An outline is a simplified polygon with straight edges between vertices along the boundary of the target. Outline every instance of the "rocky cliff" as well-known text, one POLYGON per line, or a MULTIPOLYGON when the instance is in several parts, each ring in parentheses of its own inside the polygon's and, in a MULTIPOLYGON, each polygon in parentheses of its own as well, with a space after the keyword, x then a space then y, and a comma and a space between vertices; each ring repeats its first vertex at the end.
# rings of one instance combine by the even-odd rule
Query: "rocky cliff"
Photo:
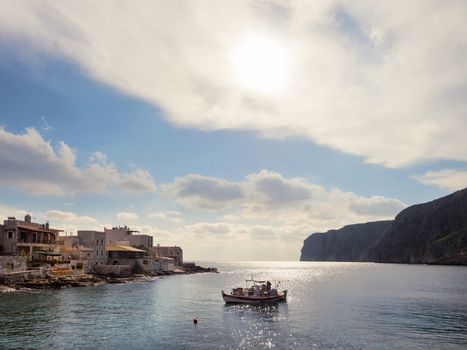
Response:
POLYGON ((338 230, 331 230, 325 233, 316 233, 309 236, 304 242, 300 260, 305 261, 370 261, 392 263, 467 264, 467 188, 444 197, 430 202, 409 207, 400 212, 393 221, 380 221, 346 226, 338 230))
POLYGON ((463 264, 467 265, 467 188, 431 202, 408 207, 397 215, 393 224, 374 248, 370 249, 370 260, 378 262, 403 263, 463 264))
POLYGON ((301 251, 300 261, 368 261, 368 257, 369 248, 373 247, 376 243, 391 226, 392 221, 379 221, 360 224, 349 225, 337 230, 331 230, 324 233, 315 233, 311 235, 304 241, 304 245, 301 251))

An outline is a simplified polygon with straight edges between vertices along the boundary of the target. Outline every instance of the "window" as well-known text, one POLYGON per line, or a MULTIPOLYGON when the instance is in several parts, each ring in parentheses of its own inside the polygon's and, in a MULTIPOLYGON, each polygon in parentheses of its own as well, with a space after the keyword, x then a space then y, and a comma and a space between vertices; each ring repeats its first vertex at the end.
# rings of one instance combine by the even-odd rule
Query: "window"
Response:
POLYGON ((11 239, 13 238, 13 233, 14 232, 10 231, 8 233, 8 238, 11 239))

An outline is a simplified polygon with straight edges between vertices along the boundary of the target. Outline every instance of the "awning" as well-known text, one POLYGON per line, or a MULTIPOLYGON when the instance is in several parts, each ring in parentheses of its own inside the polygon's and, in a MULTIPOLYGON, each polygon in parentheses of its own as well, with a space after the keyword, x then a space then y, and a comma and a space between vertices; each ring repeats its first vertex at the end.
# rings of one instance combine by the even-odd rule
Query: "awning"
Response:
POLYGON ((107 244, 106 249, 107 251, 111 251, 130 252, 141 252, 145 253, 145 251, 140 249, 135 248, 130 246, 117 245, 107 244))
POLYGON ((63 254, 53 251, 43 251, 39 250, 37 251, 33 251, 33 253, 47 256, 60 256, 63 254))

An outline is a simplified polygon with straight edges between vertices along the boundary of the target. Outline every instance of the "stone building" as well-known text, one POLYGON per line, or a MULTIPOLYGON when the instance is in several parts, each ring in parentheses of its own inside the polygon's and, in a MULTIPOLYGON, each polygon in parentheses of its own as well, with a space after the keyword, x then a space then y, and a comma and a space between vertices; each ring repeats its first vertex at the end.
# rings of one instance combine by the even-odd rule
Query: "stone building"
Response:
MULTIPOLYGON (((160 269, 161 267, 160 262, 156 261, 150 257, 146 256, 146 251, 144 250, 125 245, 121 245, 107 244, 108 260, 108 265, 115 265, 128 266, 129 270, 133 273, 148 272, 152 272, 160 269)), ((103 267, 99 266, 99 271, 106 271, 103 267)), ((113 271, 112 269, 109 271, 113 271)))
POLYGON ((159 262, 162 271, 170 271, 175 270, 174 258, 160 257, 158 257, 154 259, 159 262))
POLYGON ((5 255, 19 255, 27 257, 29 261, 32 258, 35 251, 52 251, 56 249, 59 234, 62 230, 50 228, 49 223, 41 224, 31 222, 31 217, 29 214, 25 216, 24 221, 18 220, 14 217, 8 217, 8 219, 4 221, 2 230, 0 230, 0 254, 5 255))
POLYGON ((171 258, 174 260, 174 265, 180 267, 183 263, 183 251, 181 247, 175 246, 160 246, 159 244, 156 246, 151 248, 150 250, 153 257, 156 258, 160 257, 171 258))
POLYGON ((80 244, 85 247, 92 248, 90 259, 92 265, 104 265, 107 263, 106 244, 106 236, 104 232, 87 230, 78 230, 77 234, 78 234, 80 244))
POLYGON ((149 251, 153 246, 153 237, 149 235, 143 234, 137 234, 139 235, 134 235, 130 236, 129 243, 130 246, 135 247, 149 251))
POLYGON ((104 228, 106 239, 108 244, 123 245, 127 245, 149 251, 152 246, 153 248, 153 238, 151 235, 139 234, 134 234, 140 232, 133 230, 126 226, 118 226, 111 229, 104 228))
POLYGON ((87 272, 94 272, 94 267, 97 265, 105 265, 107 262, 106 241, 104 232, 86 230, 79 230, 76 236, 59 236, 60 244, 60 253, 69 257, 71 263, 77 266, 82 265, 87 272))

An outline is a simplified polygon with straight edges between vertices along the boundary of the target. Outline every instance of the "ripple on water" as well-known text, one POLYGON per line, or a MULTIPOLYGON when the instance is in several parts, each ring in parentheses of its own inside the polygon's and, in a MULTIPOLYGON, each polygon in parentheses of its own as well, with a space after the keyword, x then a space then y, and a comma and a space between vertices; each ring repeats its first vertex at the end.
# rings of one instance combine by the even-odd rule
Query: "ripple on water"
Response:
POLYGON ((467 269, 456 267, 422 266, 352 263, 243 262, 239 263, 208 264, 219 267, 221 274, 205 274, 170 277, 151 282, 126 285, 107 285, 89 288, 78 288, 29 294, 0 294, 0 348, 35 348, 86 349, 90 348, 113 349, 140 349, 155 348, 186 349, 375 349, 422 349, 429 348, 464 349, 467 345, 467 269), (288 302, 273 306, 224 305, 220 292, 245 283, 246 278, 280 281, 280 287, 289 290, 288 302), (191 321, 196 316, 200 322, 195 326, 191 321))

